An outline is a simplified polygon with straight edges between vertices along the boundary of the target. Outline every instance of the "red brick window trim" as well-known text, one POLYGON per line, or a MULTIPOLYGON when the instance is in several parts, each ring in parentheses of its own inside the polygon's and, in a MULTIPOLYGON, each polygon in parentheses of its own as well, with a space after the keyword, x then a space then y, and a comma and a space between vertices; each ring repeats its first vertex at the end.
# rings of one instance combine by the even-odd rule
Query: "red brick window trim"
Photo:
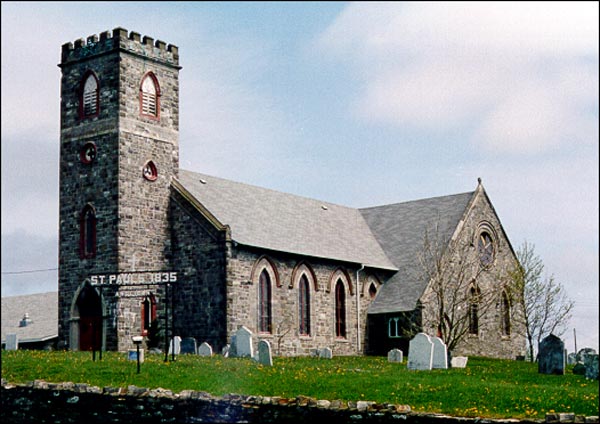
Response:
POLYGON ((310 301, 309 282, 307 276, 303 274, 299 282, 299 334, 305 336, 310 336, 310 301))
POLYGON ((93 71, 87 71, 82 79, 80 88, 79 109, 79 117, 81 120, 95 117, 99 115, 100 106, 99 103, 99 80, 93 71))
POLYGON ((148 335, 151 323, 156 320, 157 314, 157 305, 155 296, 151 293, 143 300, 141 307, 141 312, 142 322, 141 335, 145 336, 148 335))
POLYGON ((344 285, 341 279, 338 279, 336 283, 335 290, 335 332, 337 338, 346 338, 346 297, 344 285))
POLYGON ((86 259, 96 257, 96 239, 97 235, 96 233, 97 221, 95 209, 91 204, 87 204, 83 209, 80 215, 80 243, 79 243, 80 259, 86 259))
POLYGON ((143 167, 143 177, 149 181, 155 181, 158 177, 158 171, 156 166, 152 160, 148 160, 143 167))
POLYGON ((157 120, 160 119, 160 88, 157 79, 153 72, 148 72, 142 79, 140 86, 140 115, 144 117, 157 120))
POLYGON ((271 283, 269 275, 266 269, 261 272, 259 279, 259 331, 263 333, 272 333, 272 302, 271 283))

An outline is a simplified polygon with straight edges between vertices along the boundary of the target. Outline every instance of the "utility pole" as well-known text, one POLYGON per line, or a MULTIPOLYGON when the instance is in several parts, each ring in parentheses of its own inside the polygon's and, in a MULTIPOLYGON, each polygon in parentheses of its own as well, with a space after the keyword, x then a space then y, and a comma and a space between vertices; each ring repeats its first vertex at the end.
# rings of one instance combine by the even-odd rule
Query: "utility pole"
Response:
POLYGON ((576 334, 576 330, 574 327, 573 331, 574 335, 574 341, 575 353, 577 356, 577 347, 576 334))

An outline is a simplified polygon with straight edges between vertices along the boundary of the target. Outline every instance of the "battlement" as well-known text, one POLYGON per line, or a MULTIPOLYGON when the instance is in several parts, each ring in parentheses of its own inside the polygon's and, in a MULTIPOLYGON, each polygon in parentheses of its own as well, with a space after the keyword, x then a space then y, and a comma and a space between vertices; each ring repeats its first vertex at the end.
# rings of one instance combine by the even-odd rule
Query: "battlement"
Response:
POLYGON ((126 51, 152 59, 173 65, 178 66, 179 60, 178 47, 171 44, 167 45, 164 41, 158 40, 148 36, 142 36, 138 33, 133 31, 129 32, 125 28, 117 27, 112 32, 108 31, 101 32, 99 35, 90 35, 85 40, 82 38, 75 40, 74 43, 69 42, 62 45, 61 60, 61 65, 118 49, 126 51))

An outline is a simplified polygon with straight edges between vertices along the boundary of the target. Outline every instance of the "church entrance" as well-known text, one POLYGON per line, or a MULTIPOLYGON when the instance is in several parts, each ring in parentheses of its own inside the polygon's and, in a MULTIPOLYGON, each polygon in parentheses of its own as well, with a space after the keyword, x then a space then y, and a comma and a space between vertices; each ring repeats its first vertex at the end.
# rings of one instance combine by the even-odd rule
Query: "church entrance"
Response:
POLYGON ((102 328, 103 324, 101 299, 99 295, 93 287, 87 285, 81 290, 76 304, 79 315, 79 350, 84 351, 97 351, 101 350, 102 344, 102 328))

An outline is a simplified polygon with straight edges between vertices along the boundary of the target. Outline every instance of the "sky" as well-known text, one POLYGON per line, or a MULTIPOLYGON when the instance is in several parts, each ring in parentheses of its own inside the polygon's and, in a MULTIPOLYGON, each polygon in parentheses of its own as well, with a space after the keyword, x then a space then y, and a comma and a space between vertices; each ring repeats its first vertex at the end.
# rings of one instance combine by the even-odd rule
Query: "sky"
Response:
POLYGON ((119 27, 176 45, 180 54, 180 168, 356 208, 473 191, 480 177, 515 251, 527 241, 544 263, 546 276, 556 278, 576 306, 562 338, 568 351, 590 346, 598 351, 599 247, 599 11, 597 2, 146 2, 1 2, 2 63, 1 218, 2 296, 57 291, 60 70, 58 66, 62 44, 119 27))

